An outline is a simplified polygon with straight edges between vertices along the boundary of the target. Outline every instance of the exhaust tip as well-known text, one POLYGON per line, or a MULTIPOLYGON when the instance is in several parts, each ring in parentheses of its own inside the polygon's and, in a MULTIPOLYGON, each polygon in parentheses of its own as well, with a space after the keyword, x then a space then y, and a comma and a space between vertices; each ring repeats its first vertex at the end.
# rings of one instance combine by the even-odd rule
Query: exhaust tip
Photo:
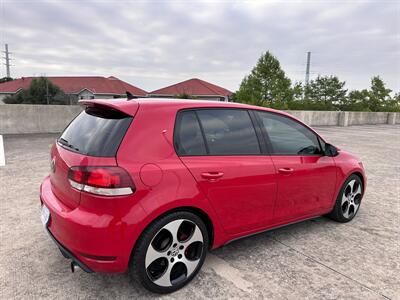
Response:
POLYGON ((73 261, 71 261, 71 266, 70 264, 71 272, 74 273, 75 271, 75 270, 79 269, 79 266, 73 261))

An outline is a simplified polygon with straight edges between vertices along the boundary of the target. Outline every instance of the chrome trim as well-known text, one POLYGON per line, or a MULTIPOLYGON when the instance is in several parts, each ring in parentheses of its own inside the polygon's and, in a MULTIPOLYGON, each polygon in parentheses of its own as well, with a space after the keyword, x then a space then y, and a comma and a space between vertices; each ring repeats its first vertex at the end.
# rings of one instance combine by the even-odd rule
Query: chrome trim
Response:
POLYGON ((69 181, 72 187, 80 191, 82 191, 98 195, 109 196, 119 196, 128 195, 133 193, 132 189, 130 187, 116 188, 103 188, 80 184, 70 179, 69 180, 69 181))
POLYGON ((76 182, 70 179, 69 178, 70 185, 74 188, 80 191, 82 191, 84 186, 85 185, 76 182))
POLYGON ((118 188, 102 188, 86 185, 83 186, 83 191, 90 193, 101 195, 110 196, 116 196, 127 195, 132 194, 132 190, 130 187, 118 188))

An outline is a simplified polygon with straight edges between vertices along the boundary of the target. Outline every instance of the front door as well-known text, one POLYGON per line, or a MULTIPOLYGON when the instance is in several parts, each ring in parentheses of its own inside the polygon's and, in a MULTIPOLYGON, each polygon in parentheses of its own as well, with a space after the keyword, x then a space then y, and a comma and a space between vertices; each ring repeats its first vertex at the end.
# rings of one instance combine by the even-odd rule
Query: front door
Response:
POLYGON ((244 109, 200 109, 180 112, 178 116, 175 134, 175 146, 182 161, 192 174, 219 217, 221 223, 227 233, 234 234, 253 230, 264 226, 272 221, 277 186, 275 169, 271 158, 263 153, 261 149, 259 139, 253 126, 252 120, 248 111, 244 109))
POLYGON ((275 222, 286 221, 303 217, 310 215, 317 214, 327 208, 332 203, 336 182, 336 167, 332 157, 324 156, 320 140, 316 133, 297 121, 289 117, 273 113, 265 112, 257 112, 269 143, 272 160, 278 173, 278 187, 277 198, 274 213, 274 218, 275 222))
POLYGON ((275 166, 278 171, 278 189, 277 200, 275 208, 274 219, 278 221, 288 220, 315 214, 325 209, 332 201, 336 180, 336 170, 332 157, 322 156, 273 156, 272 158, 275 166))

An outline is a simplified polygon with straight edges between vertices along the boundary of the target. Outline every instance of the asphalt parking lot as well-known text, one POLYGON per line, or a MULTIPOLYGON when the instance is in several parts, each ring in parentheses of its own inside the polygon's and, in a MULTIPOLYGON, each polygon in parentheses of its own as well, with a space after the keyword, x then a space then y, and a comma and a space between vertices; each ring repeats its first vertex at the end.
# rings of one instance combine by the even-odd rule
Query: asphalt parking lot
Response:
MULTIPOLYGON (((166 299, 242 298, 291 299, 400 299, 400 126, 372 126, 322 127, 316 129, 333 144, 359 155, 364 163, 368 178, 367 192, 357 217, 349 224, 339 224, 323 217, 239 240, 211 252, 201 272, 187 287, 173 294, 161 297, 166 299)), ((0 297, 4 299, 16 298, 87 299, 102 298, 106 299, 145 298, 160 297, 149 293, 130 281, 127 275, 87 274, 83 272, 70 273, 68 260, 64 259, 43 229, 40 221, 38 193, 40 183, 49 171, 49 145, 56 135, 21 135, 4 137, 6 164, 0 168, 0 222, 1 228, 0 297)))

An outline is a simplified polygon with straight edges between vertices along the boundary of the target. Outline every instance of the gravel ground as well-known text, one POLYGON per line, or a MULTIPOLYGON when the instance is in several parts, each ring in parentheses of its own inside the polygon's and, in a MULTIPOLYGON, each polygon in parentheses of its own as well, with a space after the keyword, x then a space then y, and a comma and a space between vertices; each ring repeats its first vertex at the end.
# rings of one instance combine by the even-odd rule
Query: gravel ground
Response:
POLYGON ((322 217, 243 239, 211 252, 201 272, 187 287, 173 294, 162 297, 146 292, 124 274, 119 275, 87 274, 83 272, 71 273, 67 262, 44 231, 40 222, 38 192, 40 183, 49 171, 49 145, 56 135, 24 135, 4 137, 6 166, 0 167, 0 230, 1 234, 0 289, 0 297, 4 299, 17 298, 31 299, 40 298, 62 299, 67 298, 91 299, 96 298, 113 299, 136 298, 197 299, 212 298, 323 299, 400 299, 400 203, 399 199, 400 177, 400 126, 374 126, 322 127, 316 129, 333 144, 358 154, 364 163, 368 177, 368 189, 358 215, 350 224, 339 224, 322 217))

